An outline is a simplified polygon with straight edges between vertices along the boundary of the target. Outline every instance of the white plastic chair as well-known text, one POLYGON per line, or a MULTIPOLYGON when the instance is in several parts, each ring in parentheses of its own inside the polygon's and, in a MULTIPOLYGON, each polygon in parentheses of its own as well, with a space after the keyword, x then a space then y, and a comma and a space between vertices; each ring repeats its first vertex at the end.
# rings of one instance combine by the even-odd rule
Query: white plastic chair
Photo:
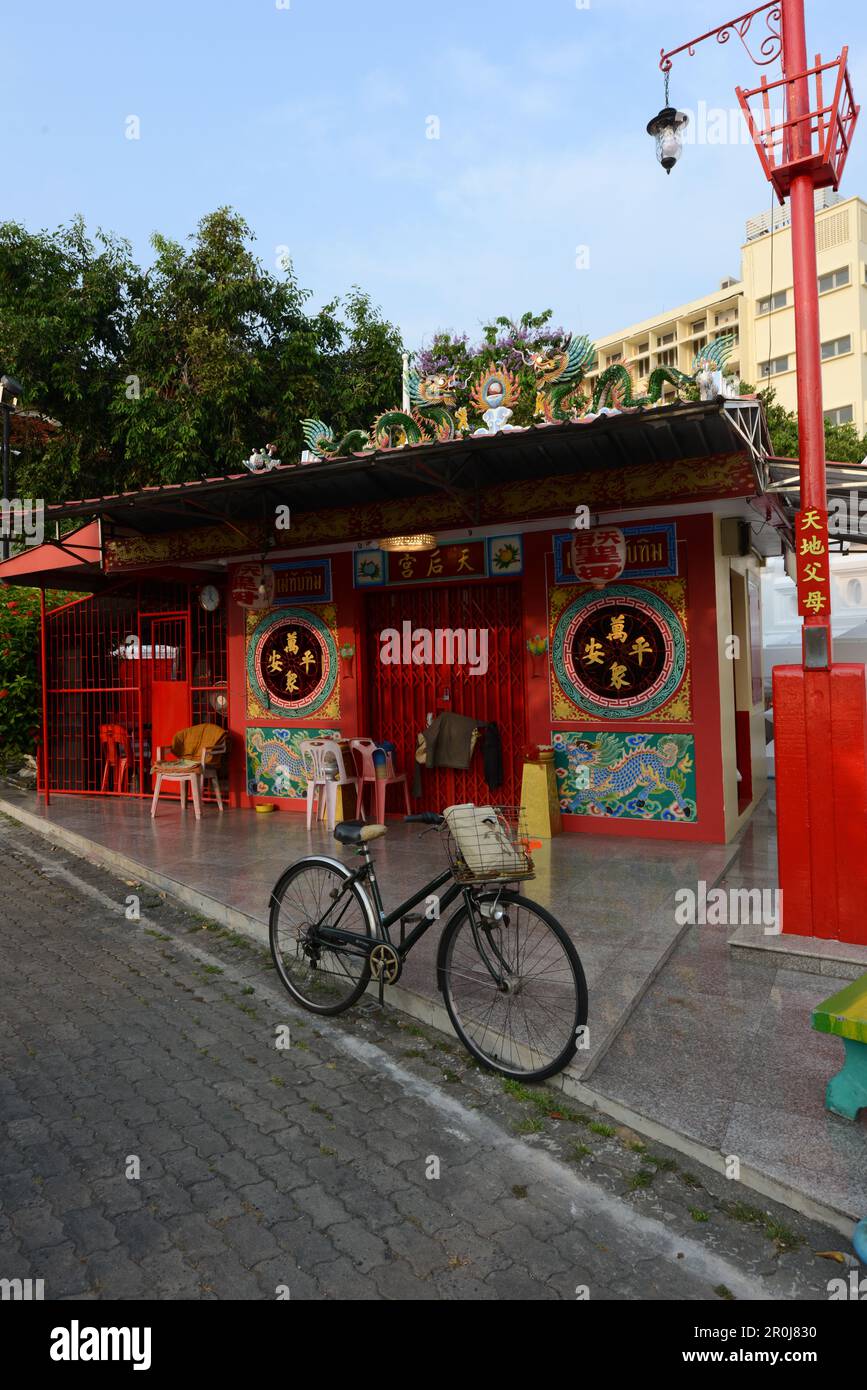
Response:
POLYGON ((317 802, 317 819, 325 813, 327 828, 333 832, 336 821, 337 787, 354 785, 356 794, 356 816, 358 815, 361 792, 361 779, 356 775, 347 775, 342 750, 338 742, 332 739, 303 740, 299 746, 307 783, 307 828, 311 829, 311 824, 314 798, 317 802))

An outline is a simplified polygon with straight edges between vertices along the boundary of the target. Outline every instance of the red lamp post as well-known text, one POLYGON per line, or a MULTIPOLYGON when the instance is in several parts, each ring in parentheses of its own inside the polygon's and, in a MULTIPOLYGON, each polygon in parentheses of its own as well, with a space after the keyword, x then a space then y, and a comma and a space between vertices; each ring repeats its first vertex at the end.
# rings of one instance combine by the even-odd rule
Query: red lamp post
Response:
POLYGON ((647 129, 657 138, 660 161, 669 173, 679 153, 680 115, 668 103, 668 78, 673 58, 711 37, 724 44, 735 33, 756 66, 766 66, 780 58, 782 77, 736 93, 764 171, 781 203, 790 196, 796 343, 800 478, 800 504, 795 534, 799 609, 804 618, 802 666, 774 668, 774 695, 779 875, 783 894, 783 931, 867 944, 862 886, 867 878, 867 690, 864 667, 831 663, 829 548, 814 201, 814 190, 839 185, 858 115, 848 73, 846 47, 832 62, 808 64, 803 0, 774 0, 661 55, 660 67, 666 77, 666 105, 647 129), (783 100, 783 118, 774 117, 772 97, 783 100))

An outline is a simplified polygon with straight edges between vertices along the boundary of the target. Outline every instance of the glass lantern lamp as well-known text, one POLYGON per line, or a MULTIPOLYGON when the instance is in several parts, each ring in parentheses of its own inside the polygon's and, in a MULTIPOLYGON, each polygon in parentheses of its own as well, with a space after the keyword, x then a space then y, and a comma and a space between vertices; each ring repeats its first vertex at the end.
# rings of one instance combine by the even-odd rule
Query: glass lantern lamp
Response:
POLYGON ((689 116, 671 106, 665 106, 659 112, 647 125, 647 133, 655 138, 657 158, 668 175, 682 154, 682 131, 688 123, 689 116))

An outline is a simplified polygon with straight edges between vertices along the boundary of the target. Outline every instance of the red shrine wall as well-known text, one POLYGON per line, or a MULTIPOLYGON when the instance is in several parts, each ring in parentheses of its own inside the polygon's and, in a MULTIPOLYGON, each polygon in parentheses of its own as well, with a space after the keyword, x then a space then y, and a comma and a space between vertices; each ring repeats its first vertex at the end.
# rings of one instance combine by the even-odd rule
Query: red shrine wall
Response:
MULTIPOLYGON (((720 657, 720 633, 730 629, 732 614, 720 605, 729 565, 720 558, 718 524, 711 514, 619 523, 629 534, 631 561, 620 580, 600 591, 574 581, 561 529, 504 535, 486 547, 474 536, 469 549, 444 541, 438 574, 425 575, 431 558, 420 559, 408 584, 392 556, 383 577, 361 572, 382 552, 343 552, 310 560, 330 559, 330 582, 313 603, 303 573, 280 583, 279 601, 258 612, 240 607, 231 594, 237 571, 231 571, 228 589, 232 800, 238 806, 270 801, 284 809, 302 810, 306 787, 297 754, 298 740, 323 734, 393 740, 399 767, 413 784, 415 735, 426 714, 448 710, 498 722, 503 746, 504 786, 492 794, 484 781, 481 750, 475 751, 470 774, 423 773, 423 795, 413 809, 442 809, 436 800, 520 800, 520 776, 526 745, 553 745, 564 831, 724 842, 750 807, 755 759, 764 754, 756 743, 757 711, 735 709, 738 680, 720 657), (467 626, 486 624, 490 635, 489 670, 473 679, 455 667, 420 668, 411 664, 376 669, 380 629, 428 625, 459 626, 462 612, 467 626), (547 650, 535 659, 526 648, 529 638, 547 638, 547 650), (735 787, 737 739, 746 777, 735 787)), ((355 814, 352 794, 344 799, 344 816, 355 814)), ((388 808, 402 812, 402 802, 395 793, 388 808)))

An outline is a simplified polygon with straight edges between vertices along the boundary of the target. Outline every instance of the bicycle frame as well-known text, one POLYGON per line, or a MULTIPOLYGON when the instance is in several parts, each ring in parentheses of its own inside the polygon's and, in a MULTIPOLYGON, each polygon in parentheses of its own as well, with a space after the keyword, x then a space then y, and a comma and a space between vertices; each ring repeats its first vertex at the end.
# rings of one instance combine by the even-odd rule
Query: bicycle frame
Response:
POLYGON ((316 934, 321 941, 350 946, 362 954, 367 954, 380 940, 392 946, 403 961, 415 945, 438 920, 440 915, 462 896, 468 900, 470 896, 468 889, 452 880, 452 886, 440 897, 437 917, 424 916, 407 936, 402 930, 399 944, 392 940, 390 928, 410 914, 417 905, 452 879, 452 870, 446 869, 401 903, 392 912, 386 913, 369 848, 364 844, 358 852, 365 862, 347 878, 341 890, 341 897, 354 884, 369 883, 377 924, 377 933, 367 945, 359 940, 358 934, 328 924, 323 921, 316 924, 316 934))
POLYGON ((376 917, 377 933, 366 941, 360 940, 358 934, 321 921, 315 925, 316 935, 322 943, 346 946, 351 954, 369 956, 376 945, 383 942, 392 948, 403 964, 415 945, 454 902, 463 897, 469 914, 471 931, 477 950, 493 980, 501 987, 506 963, 493 941, 487 943, 500 966, 499 970, 489 959, 480 937, 478 924, 473 909, 472 891, 468 886, 454 882, 451 869, 446 869, 401 903, 391 913, 386 913, 368 844, 363 844, 357 852, 365 862, 345 880, 336 903, 354 884, 369 883, 376 917), (400 941, 395 944, 388 929, 411 913, 414 907, 450 880, 453 885, 439 898, 437 917, 424 916, 415 928, 406 936, 402 927, 400 941))

